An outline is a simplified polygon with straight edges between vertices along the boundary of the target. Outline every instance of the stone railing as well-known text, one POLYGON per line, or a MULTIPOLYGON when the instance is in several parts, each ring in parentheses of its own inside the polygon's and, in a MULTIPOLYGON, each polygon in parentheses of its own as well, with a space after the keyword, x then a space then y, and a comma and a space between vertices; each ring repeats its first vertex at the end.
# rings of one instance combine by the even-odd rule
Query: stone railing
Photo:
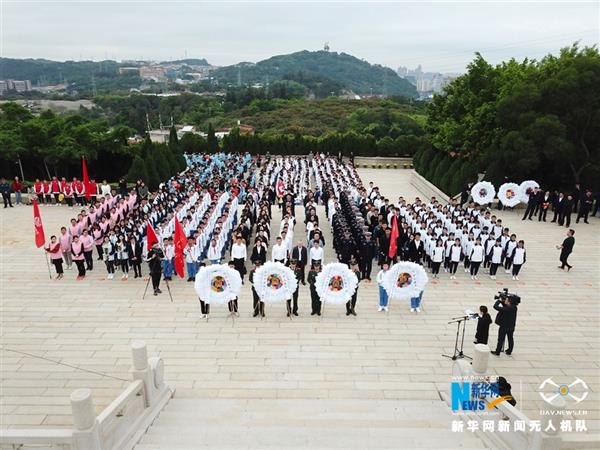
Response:
POLYGON ((448 202, 450 197, 436 186, 419 174, 414 169, 411 173, 411 177, 410 181, 413 186, 420 192, 424 194, 425 198, 421 200, 427 200, 434 196, 439 200, 444 203, 448 202))
MULTIPOLYGON (((458 416, 464 420, 479 422, 478 435, 490 448, 498 448, 532 450, 588 449, 595 449, 600 448, 600 436, 588 434, 577 435, 561 433, 560 428, 553 424, 557 431, 536 431, 532 420, 515 407, 506 402, 502 402, 492 407, 491 412, 484 415, 477 412, 464 411, 464 415, 458 416), (524 431, 496 432, 483 432, 483 420, 494 422, 494 430, 498 430, 498 421, 522 421, 524 425, 524 431)), ((490 353, 490 348, 483 344, 476 344, 474 348, 474 357, 472 363, 460 359, 454 362, 452 370, 454 380, 483 379, 488 375, 488 365, 490 353)), ((538 422, 541 430, 545 430, 550 420, 562 417, 560 412, 565 409, 566 403, 564 398, 558 396, 548 406, 548 410, 556 411, 556 414, 544 415, 538 422)), ((451 404, 450 394, 442 393, 447 403, 451 404)), ((488 404, 494 399, 486 396, 483 400, 488 404)))
MULTIPOLYGON (((408 169, 412 169, 412 157, 354 157, 354 163, 357 168, 387 168, 408 169)), ((344 157, 344 161, 348 161, 349 157, 344 157)))
POLYGON ((175 393, 164 382, 164 368, 162 359, 158 357, 148 358, 145 342, 135 340, 132 344, 133 365, 131 372, 133 380, 121 395, 110 404, 96 417, 91 390, 86 388, 75 390, 70 397, 74 425, 74 429, 9 429, 0 431, 0 448, 24 450, 30 448, 58 448, 66 450, 131 450, 175 393))

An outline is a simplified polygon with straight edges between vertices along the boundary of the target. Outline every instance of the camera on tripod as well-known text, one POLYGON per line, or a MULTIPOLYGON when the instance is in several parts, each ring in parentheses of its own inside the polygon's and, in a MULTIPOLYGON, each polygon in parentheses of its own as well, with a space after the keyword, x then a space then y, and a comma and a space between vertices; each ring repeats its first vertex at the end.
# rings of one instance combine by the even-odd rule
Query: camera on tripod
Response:
POLYGON ((511 293, 508 292, 508 288, 504 288, 502 291, 498 291, 498 294, 494 296, 494 300, 500 300, 505 301, 503 300, 509 299, 510 300, 512 305, 516 306, 520 303, 521 299, 521 297, 515 294, 511 293))

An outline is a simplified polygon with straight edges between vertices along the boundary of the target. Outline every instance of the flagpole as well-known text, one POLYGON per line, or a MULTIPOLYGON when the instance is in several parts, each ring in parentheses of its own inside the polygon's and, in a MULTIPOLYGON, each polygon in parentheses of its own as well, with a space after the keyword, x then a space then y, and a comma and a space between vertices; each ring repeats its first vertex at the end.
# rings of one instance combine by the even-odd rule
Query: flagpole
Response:
POLYGON ((47 265, 49 276, 49 277, 52 281, 52 278, 50 266, 48 259, 48 257, 47 253, 45 249, 43 249, 43 250, 45 257, 47 265))

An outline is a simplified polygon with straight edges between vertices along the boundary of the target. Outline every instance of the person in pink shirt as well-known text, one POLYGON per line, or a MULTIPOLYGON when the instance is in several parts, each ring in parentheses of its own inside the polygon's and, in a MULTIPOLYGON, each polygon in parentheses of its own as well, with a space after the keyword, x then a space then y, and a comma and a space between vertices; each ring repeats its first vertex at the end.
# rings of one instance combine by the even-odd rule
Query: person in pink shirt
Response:
POLYGON ((88 214, 87 214, 89 221, 89 226, 93 226, 96 223, 97 219, 97 211, 95 207, 92 203, 92 206, 89 207, 88 214))
POLYGON ((94 241, 87 228, 85 228, 82 233, 82 236, 80 237, 80 241, 83 245, 85 262, 86 262, 86 270, 90 271, 93 270, 93 255, 94 241))
POLYGON ((106 216, 103 215, 101 221, 99 225, 103 235, 105 236, 107 235, 110 228, 110 224, 106 216))
POLYGON ((51 261, 55 267, 56 272, 57 274, 56 279, 61 279, 64 275, 62 264, 62 259, 63 257, 61 247, 61 243, 56 239, 58 238, 54 235, 50 237, 50 242, 45 249, 50 255, 51 261))
POLYGON ((69 232, 72 238, 81 234, 81 229, 80 225, 75 218, 72 218, 70 222, 71 224, 69 227, 69 232))
POLYGON ((67 269, 71 269, 73 261, 72 260, 71 246, 72 240, 71 235, 67 231, 67 227, 61 227, 59 240, 60 242, 62 254, 64 261, 67 266, 67 269))
POLYGON ((102 260, 103 258, 103 251, 102 247, 104 239, 103 240, 104 235, 98 223, 95 223, 92 227, 92 236, 94 240, 94 244, 96 247, 98 254, 98 260, 102 260))
POLYGON ((78 273, 77 280, 81 280, 86 276, 85 259, 84 248, 83 243, 79 241, 79 236, 75 235, 73 239, 71 246, 72 257, 78 269, 78 273))

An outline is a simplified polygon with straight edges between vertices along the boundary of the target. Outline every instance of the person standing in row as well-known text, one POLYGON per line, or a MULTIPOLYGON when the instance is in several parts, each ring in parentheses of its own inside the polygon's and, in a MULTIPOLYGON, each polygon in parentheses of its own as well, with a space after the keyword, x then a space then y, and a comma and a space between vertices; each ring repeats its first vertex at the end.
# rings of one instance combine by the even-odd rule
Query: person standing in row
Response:
POLYGON ((524 246, 524 241, 520 240, 517 245, 514 249, 512 253, 512 279, 517 281, 519 280, 518 276, 522 266, 526 261, 526 252, 524 246))
POLYGON ((85 261, 84 248, 83 243, 79 241, 79 236, 75 235, 72 239, 71 250, 73 260, 77 266, 78 272, 77 280, 81 280, 86 276, 85 261))
POLYGON ((61 245, 62 256, 67 269, 71 269, 73 263, 72 256, 71 248, 72 240, 71 235, 67 231, 66 227, 61 227, 59 240, 61 245))
POLYGON ((94 241, 87 229, 84 229, 80 238, 80 242, 83 244, 84 252, 84 256, 86 264, 86 270, 90 271, 93 270, 93 255, 94 241))
POLYGON ((471 279, 477 280, 477 275, 480 267, 484 258, 485 251, 483 246, 481 243, 481 238, 477 237, 471 251, 470 260, 470 271, 471 279))
POLYGON ((259 314, 263 317, 265 317, 264 308, 264 304, 261 300, 255 288, 254 283, 254 276, 257 269, 262 265, 262 261, 259 259, 254 261, 254 267, 250 270, 249 275, 249 281, 252 287, 253 307, 253 317, 257 317, 259 314))
POLYGON ((231 251, 231 256, 235 269, 239 274, 242 281, 242 285, 244 282, 244 276, 246 272, 245 266, 245 262, 247 258, 247 251, 246 246, 242 239, 242 235, 237 235, 235 242, 232 246, 231 251))
POLYGON ((45 248, 46 252, 50 254, 51 261, 55 268, 57 274, 56 279, 60 279, 64 276, 62 264, 62 258, 61 243, 57 239, 55 235, 51 236, 49 245, 45 248))
POLYGON ((124 235, 119 235, 119 237, 116 246, 116 254, 119 265, 123 273, 122 278, 123 280, 128 279, 129 265, 129 260, 128 245, 125 239, 124 235))
POLYGON ((566 266, 568 272, 574 267, 568 264, 568 258, 572 252, 575 242, 574 235, 575 231, 572 229, 568 229, 567 236, 561 245, 556 248, 562 251, 559 258, 561 263, 561 265, 557 267, 563 270, 566 266))
POLYGON ((346 316, 352 315, 356 316, 355 308, 357 300, 358 286, 361 280, 361 276, 359 268, 357 263, 355 260, 351 260, 350 265, 351 265, 351 269, 358 281, 356 289, 353 294, 350 300, 346 304, 346 316))
POLYGON ((498 267, 500 266, 502 261, 503 249, 501 245, 501 240, 497 239, 494 246, 491 249, 489 254, 491 263, 490 270, 490 278, 494 280, 496 279, 496 275, 498 267))
POLYGON ((307 279, 309 284, 311 299, 311 315, 321 315, 321 301, 319 297, 318 293, 316 289, 316 278, 318 274, 321 270, 320 262, 315 262, 311 264, 311 268, 308 274, 307 279))
POLYGON ((385 261, 381 269, 377 274, 376 279, 378 284, 379 292, 379 305, 378 310, 379 312, 383 311, 388 312, 388 301, 389 301, 387 292, 383 285, 385 276, 389 268, 389 264, 385 261))
POLYGON ((290 269, 293 271, 297 281, 297 286, 292 296, 292 299, 287 299, 287 316, 290 317, 292 313, 294 316, 298 316, 298 300, 299 288, 301 280, 301 271, 298 265, 296 260, 292 259, 290 261, 290 269))
POLYGON ((0 192, 2 195, 3 200, 4 204, 4 208, 7 208, 9 205, 12 209, 13 206, 11 198, 11 188, 9 183, 5 178, 1 178, 0 181, 0 192))
POLYGON ((154 294, 156 296, 162 292, 160 289, 160 283, 162 272, 162 268, 161 261, 164 256, 163 251, 159 248, 158 242, 154 242, 151 249, 147 255, 147 259, 149 266, 150 277, 151 277, 154 294))
POLYGON ((298 241, 298 244, 292 250, 291 255, 291 259, 297 261, 297 266, 300 271, 300 277, 299 281, 304 285, 306 284, 305 279, 305 268, 308 262, 308 253, 307 248, 303 245, 302 241, 298 241))
POLYGON ((456 273, 462 254, 462 246, 459 238, 456 238, 454 243, 451 247, 450 252, 450 279, 456 279, 456 273))
POLYGON ((134 272, 134 278, 142 278, 141 264, 143 251, 142 248, 142 244, 132 235, 128 244, 127 251, 129 255, 131 267, 133 268, 134 272))
POLYGON ((105 235, 104 240, 102 247, 103 259, 107 270, 108 276, 107 274, 107 279, 114 279, 115 265, 114 266, 115 258, 115 248, 109 237, 105 235))
POLYGON ((436 245, 432 250, 431 261, 432 259, 432 272, 433 278, 439 278, 439 272, 441 265, 444 260, 445 254, 444 241, 438 238, 436 245))

